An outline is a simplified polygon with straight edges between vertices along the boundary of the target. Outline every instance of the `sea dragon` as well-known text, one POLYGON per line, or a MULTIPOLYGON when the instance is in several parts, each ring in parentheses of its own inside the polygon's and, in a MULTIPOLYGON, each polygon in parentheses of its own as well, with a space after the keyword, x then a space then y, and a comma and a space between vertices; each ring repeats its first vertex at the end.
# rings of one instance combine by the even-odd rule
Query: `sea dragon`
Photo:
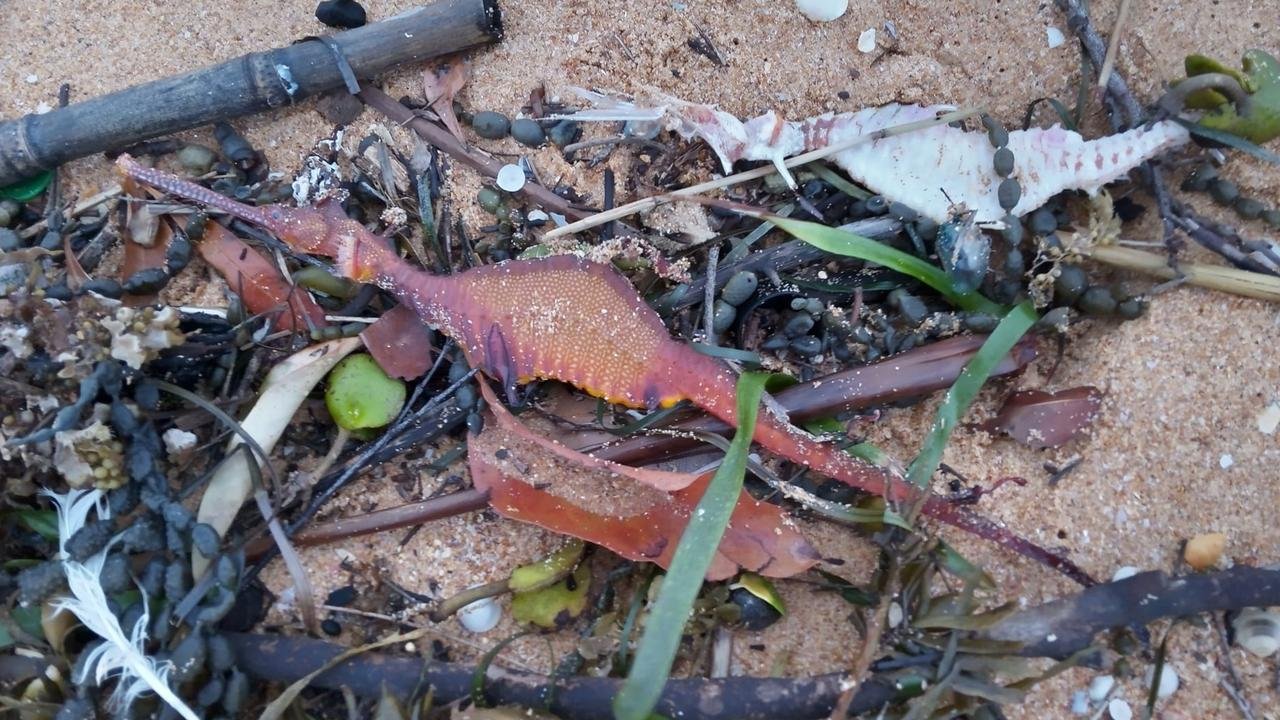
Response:
MULTIPOLYGON (((336 271, 349 279, 382 287, 460 345, 469 363, 511 390, 518 384, 541 378, 562 381, 608 401, 634 408, 657 408, 687 401, 736 428, 736 373, 724 363, 672 338, 658 314, 644 302, 633 286, 611 267, 569 255, 501 262, 450 275, 434 275, 413 266, 396 254, 387 242, 348 217, 338 203, 330 201, 314 207, 250 206, 122 155, 116 165, 126 177, 194 203, 215 209, 266 229, 298 252, 334 258, 336 271)), ((1094 581, 1075 564, 940 496, 914 486, 890 470, 864 462, 790 424, 786 419, 768 411, 760 414, 752 439, 776 455, 903 506, 920 501, 923 514, 993 541, 1089 585, 1094 581)))

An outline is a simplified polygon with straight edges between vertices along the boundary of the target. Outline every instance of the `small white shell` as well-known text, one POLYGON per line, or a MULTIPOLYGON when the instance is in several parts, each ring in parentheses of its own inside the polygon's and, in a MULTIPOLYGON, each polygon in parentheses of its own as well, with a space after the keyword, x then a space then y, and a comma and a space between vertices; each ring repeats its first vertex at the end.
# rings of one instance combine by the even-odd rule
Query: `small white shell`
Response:
POLYGON ((1275 654, 1280 648, 1280 615, 1271 609, 1255 608, 1244 608, 1233 621, 1233 626, 1236 636, 1236 643, 1256 656, 1264 658, 1275 654))
POLYGON ((1131 566, 1122 566, 1116 570, 1112 577, 1112 582, 1116 582, 1135 576, 1139 572, 1138 568, 1131 566))
POLYGON ((1052 26, 1048 26, 1046 29, 1046 36, 1048 47, 1052 49, 1060 46, 1065 43, 1065 37, 1061 30, 1052 26))
POLYGON ((1108 713, 1113 720, 1132 720, 1133 714, 1132 709, 1128 702, 1120 698, 1116 698, 1111 700, 1108 706, 1108 713))
MULTIPOLYGON (((1157 690, 1157 697, 1161 699, 1167 698, 1176 692, 1180 685, 1180 681, 1175 669, 1166 663, 1162 668, 1159 683, 1157 690)), ((1154 677, 1154 666, 1147 669, 1146 677, 1146 687, 1150 687, 1154 677)))
POLYGON ((849 0, 796 0, 797 9, 810 20, 816 22, 826 22, 834 20, 842 16, 848 10, 849 0))
POLYGON ((509 192, 516 192, 523 188, 526 180, 524 172, 518 165, 512 164, 506 164, 499 171, 496 178, 497 185, 503 190, 509 192))
POLYGON ((1090 700, 1095 703, 1101 703, 1107 698, 1115 684, 1115 678, 1109 675, 1101 675, 1093 678, 1088 689, 1088 695, 1090 700))
POLYGON ((493 597, 487 597, 464 606, 456 612, 460 623, 468 630, 475 633, 484 633, 496 627, 501 618, 501 608, 493 597))
POLYGON ((1072 714, 1079 716, 1089 715, 1089 699, 1085 691, 1075 691, 1072 696, 1070 708, 1072 714))
POLYGON ((876 30, 874 27, 866 30, 861 33, 857 42, 857 49, 863 53, 870 53, 876 48, 876 30))

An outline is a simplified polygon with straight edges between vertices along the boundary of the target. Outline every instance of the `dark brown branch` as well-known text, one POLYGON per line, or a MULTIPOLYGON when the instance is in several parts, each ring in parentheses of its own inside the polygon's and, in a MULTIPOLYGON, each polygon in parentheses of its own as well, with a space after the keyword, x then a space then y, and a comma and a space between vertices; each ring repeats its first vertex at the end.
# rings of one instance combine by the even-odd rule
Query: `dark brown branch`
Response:
MULTIPOLYGON (((981 346, 986 336, 962 336, 941 341, 864 366, 850 369, 787 388, 774 395, 793 423, 797 423, 933 392, 950 386, 971 357, 981 346)), ((625 464, 648 464, 677 457, 701 446, 697 439, 664 435, 636 435, 611 445, 588 450, 597 457, 625 464)), ((1018 344, 1010 355, 1005 357, 993 372, 993 376, 1014 373, 1025 367, 1037 356, 1034 339, 1027 339, 1018 344)), ((710 432, 725 434, 730 430, 725 423, 701 415, 667 426, 671 430, 710 432)))
MULTIPOLYGON (((1095 634, 1106 629, 1201 613, 1280 604, 1280 571, 1239 566, 1222 572, 1175 577, 1155 571, 1084 590, 1073 596, 1012 614, 985 634, 994 639, 1028 643, 1019 654, 1062 658, 1089 646, 1095 634)), ((827 717, 840 693, 844 672, 801 678, 736 677, 713 679, 690 678, 670 680, 655 711, 663 716, 697 720, 724 720, 730 718, 786 718, 797 720, 827 717)), ((470 696, 474 667, 370 651, 352 658, 315 678, 310 685, 320 688, 346 688, 365 697, 380 697, 384 685, 403 698, 429 684, 437 702, 444 704, 470 696)), ((614 678, 574 677, 553 681, 545 675, 490 667, 486 675, 485 695, 489 703, 548 709, 567 720, 612 720, 612 700, 622 681, 614 678)), ((240 669, 256 679, 288 684, 315 670, 347 648, 335 644, 298 637, 228 633, 240 669)), ((874 711, 894 701, 896 693, 888 676, 874 676, 862 682, 849 709, 854 713, 874 711)))
MULTIPOLYGON (((0 123, 0 186, 78 158, 105 151, 119 150, 149 138, 291 104, 303 98, 346 86, 333 50, 322 42, 311 41, 263 52, 253 53, 186 74, 162 79, 45 113, 0 123)), ((365 80, 398 66, 496 41, 502 33, 500 16, 493 0, 441 0, 375 23, 330 37, 357 77, 365 80)))

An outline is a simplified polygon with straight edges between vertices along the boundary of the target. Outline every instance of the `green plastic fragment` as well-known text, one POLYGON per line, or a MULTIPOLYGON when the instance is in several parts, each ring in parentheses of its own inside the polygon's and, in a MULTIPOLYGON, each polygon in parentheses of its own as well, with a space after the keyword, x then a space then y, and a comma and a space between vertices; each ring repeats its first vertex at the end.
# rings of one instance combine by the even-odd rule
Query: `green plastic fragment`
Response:
POLYGON ((571 575, 548 587, 537 590, 514 594, 511 603, 511 612, 514 619, 520 622, 537 625, 544 628, 553 629, 564 625, 580 615, 587 607, 587 594, 591 579, 590 571, 586 564, 580 564, 571 575))
POLYGON ((370 355, 362 353, 352 355, 342 360, 330 373, 325 394, 326 405, 335 422, 344 429, 351 431, 383 427, 391 422, 403 407, 406 397, 405 382, 389 377, 370 355))
POLYGON ((524 593, 542 589, 555 584, 568 575, 578 563, 584 552, 584 542, 579 539, 572 539, 566 545, 540 560, 528 565, 521 566, 512 571, 508 585, 511 591, 517 593, 524 593))
POLYGON ((46 171, 32 177, 21 180, 8 186, 0 187, 0 199, 7 199, 19 202, 27 202, 37 197, 47 189, 53 180, 53 171, 46 171))
POLYGON ((1245 52, 1242 59, 1243 71, 1228 67, 1217 60, 1200 55, 1186 56, 1184 63, 1188 78, 1211 73, 1220 73, 1234 78, 1249 95, 1249 102, 1242 116, 1239 108, 1223 93, 1213 89, 1205 89, 1189 94, 1186 104, 1189 108, 1209 110, 1200 121, 1201 126, 1226 132, 1262 144, 1280 136, 1280 61, 1263 50, 1253 49, 1245 52))

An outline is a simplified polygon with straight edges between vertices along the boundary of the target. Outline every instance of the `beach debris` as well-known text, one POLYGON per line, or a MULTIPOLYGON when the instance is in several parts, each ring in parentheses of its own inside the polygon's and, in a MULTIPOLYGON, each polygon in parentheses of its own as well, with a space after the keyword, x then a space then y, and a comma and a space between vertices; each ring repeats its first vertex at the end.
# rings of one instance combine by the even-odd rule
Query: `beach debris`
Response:
MULTIPOLYGON (((1190 135, 1184 127, 1174 121, 1162 121, 1091 141, 1059 126, 1011 131, 1003 144, 1019 161, 1011 177, 1001 177, 996 171, 994 141, 1005 140, 988 132, 969 131, 944 124, 856 145, 831 156, 833 161, 870 190, 907 206, 938 223, 947 222, 955 206, 963 205, 982 224, 1002 224, 1006 216, 1020 217, 1030 213, 1064 190, 1082 190, 1092 195, 1147 160, 1188 142, 1190 135)), ((772 111, 745 121, 705 104, 695 104, 652 91, 652 102, 644 105, 579 89, 579 93, 598 107, 566 116, 581 121, 645 120, 658 122, 686 139, 701 138, 715 151, 727 173, 738 160, 767 160, 779 166, 786 157, 868 136, 896 125, 936 118, 954 107, 890 104, 849 113, 828 113, 799 121, 787 121, 772 111)))
POLYGON ((986 432, 1003 433, 1021 443, 1037 449, 1060 447, 1075 437, 1096 419, 1102 402, 1102 392, 1093 386, 1081 386, 1052 393, 1036 390, 1020 390, 1010 394, 995 417, 977 426, 986 432))
POLYGON ((1273 609, 1252 607, 1242 609, 1232 622, 1236 643, 1255 656, 1263 658, 1269 657, 1280 650, 1280 614, 1273 609))
POLYGON ((874 27, 864 30, 859 36, 856 47, 859 51, 865 54, 873 52, 876 47, 876 29, 874 27))
POLYGON ((489 596, 475 601, 464 606, 457 611, 456 616, 461 625, 469 631, 475 633, 485 633, 496 627, 500 621, 502 616, 501 607, 495 597, 489 596))
POLYGON ((1065 37, 1062 31, 1056 27, 1048 25, 1045 29, 1047 45, 1051 50, 1059 47, 1065 43, 1065 37))
POLYGON ((364 26, 367 22, 367 13, 360 3, 355 0, 322 0, 316 7, 315 16, 320 22, 330 27, 341 29, 351 29, 364 26))
POLYGON ((850 0, 796 0, 796 7, 805 17, 814 22, 828 22, 839 18, 847 12, 850 0))
POLYGON ((382 315, 359 334, 366 348, 380 366, 389 376, 403 380, 412 380, 422 376, 430 368, 433 358, 431 350, 432 331, 413 310, 404 305, 398 305, 382 315))
POLYGON ((523 170, 519 165, 513 164, 506 164, 499 171, 496 178, 496 182, 499 188, 505 191, 512 193, 517 192, 524 187, 526 180, 525 174, 523 170))
POLYGON ((229 290, 237 294, 252 314, 270 314, 273 318, 272 325, 275 330, 306 333, 329 324, 322 309, 308 292, 290 283, 285 279, 276 265, 220 224, 206 223, 203 240, 196 246, 200 256, 226 279, 229 290))
POLYGON ((1206 570, 1214 566, 1222 556, 1226 546, 1227 538, 1223 533, 1205 533, 1196 536, 1187 541, 1183 555, 1185 561, 1192 568, 1198 571, 1206 570))
POLYGON ((1121 698, 1114 698, 1108 703, 1107 710, 1109 715, 1112 720, 1132 720, 1133 716, 1133 712, 1129 703, 1121 698))
POLYGON ((454 99, 470 77, 470 62, 456 58, 452 58, 434 64, 423 71, 423 87, 428 106, 441 120, 450 133, 461 142, 465 141, 454 107, 454 99))
POLYGON ((1256 425, 1260 433, 1268 435, 1275 435, 1278 426, 1280 428, 1280 402, 1272 401, 1259 412, 1256 418, 1256 425))
POLYGON ((1115 678, 1110 675, 1098 675, 1091 680, 1087 692, 1089 700, 1095 704, 1099 704, 1107 700, 1111 693, 1115 685, 1115 678))

